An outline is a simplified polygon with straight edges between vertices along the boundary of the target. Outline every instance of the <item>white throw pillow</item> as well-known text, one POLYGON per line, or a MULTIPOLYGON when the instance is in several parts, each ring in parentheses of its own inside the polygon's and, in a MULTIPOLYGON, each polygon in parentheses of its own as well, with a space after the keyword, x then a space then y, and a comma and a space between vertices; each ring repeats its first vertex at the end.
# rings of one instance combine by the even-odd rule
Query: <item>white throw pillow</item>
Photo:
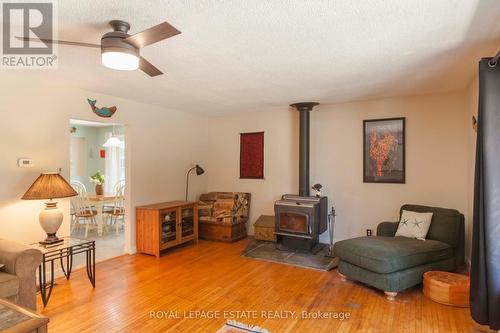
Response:
POLYGON ((432 219, 433 213, 421 213, 410 211, 403 210, 401 215, 401 219, 395 236, 402 236, 412 238, 425 239, 429 229, 432 219))

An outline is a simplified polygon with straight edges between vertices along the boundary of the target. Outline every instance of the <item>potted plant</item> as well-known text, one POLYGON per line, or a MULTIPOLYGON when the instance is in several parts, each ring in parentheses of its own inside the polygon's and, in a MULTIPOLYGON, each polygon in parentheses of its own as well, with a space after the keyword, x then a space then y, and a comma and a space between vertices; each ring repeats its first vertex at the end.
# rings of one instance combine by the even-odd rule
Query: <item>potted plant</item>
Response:
POLYGON ((102 186, 105 180, 105 176, 100 172, 102 171, 98 171, 88 179, 94 184, 95 184, 95 191, 97 195, 102 195, 103 193, 103 186, 102 186))

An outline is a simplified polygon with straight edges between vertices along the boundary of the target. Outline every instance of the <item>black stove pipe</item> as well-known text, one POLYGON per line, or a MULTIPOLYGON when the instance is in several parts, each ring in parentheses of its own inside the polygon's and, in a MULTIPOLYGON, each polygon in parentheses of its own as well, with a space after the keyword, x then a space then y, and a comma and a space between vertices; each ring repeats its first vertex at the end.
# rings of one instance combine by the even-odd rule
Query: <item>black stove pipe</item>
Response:
POLYGON ((319 103, 313 102, 303 102, 289 105, 299 111, 299 196, 310 196, 310 112, 314 106, 320 105, 319 103))

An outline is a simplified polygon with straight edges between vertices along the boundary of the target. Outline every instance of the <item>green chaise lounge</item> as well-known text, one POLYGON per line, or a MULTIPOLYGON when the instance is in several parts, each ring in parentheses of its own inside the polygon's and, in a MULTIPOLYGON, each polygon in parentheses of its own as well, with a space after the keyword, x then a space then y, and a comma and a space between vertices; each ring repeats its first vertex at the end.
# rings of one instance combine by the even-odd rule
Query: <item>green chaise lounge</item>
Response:
POLYGON ((348 279, 358 281, 384 291, 388 299, 393 300, 398 292, 421 283, 424 272, 432 270, 454 271, 464 263, 464 215, 453 209, 449 209, 416 205, 403 205, 400 210, 400 217, 403 210, 418 212, 433 212, 431 224, 425 241, 400 236, 394 237, 400 222, 381 222, 377 228, 377 237, 360 237, 336 242, 334 246, 335 256, 339 257, 339 265, 338 270, 343 280, 348 279))

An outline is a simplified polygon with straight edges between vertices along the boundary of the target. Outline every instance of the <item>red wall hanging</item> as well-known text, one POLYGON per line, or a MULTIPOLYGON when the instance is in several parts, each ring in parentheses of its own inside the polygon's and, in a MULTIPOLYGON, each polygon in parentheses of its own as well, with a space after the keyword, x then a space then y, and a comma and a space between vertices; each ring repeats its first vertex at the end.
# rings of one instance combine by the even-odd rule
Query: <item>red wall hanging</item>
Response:
POLYGON ((240 133, 240 178, 260 179, 264 179, 264 132, 256 132, 252 133, 240 133))

